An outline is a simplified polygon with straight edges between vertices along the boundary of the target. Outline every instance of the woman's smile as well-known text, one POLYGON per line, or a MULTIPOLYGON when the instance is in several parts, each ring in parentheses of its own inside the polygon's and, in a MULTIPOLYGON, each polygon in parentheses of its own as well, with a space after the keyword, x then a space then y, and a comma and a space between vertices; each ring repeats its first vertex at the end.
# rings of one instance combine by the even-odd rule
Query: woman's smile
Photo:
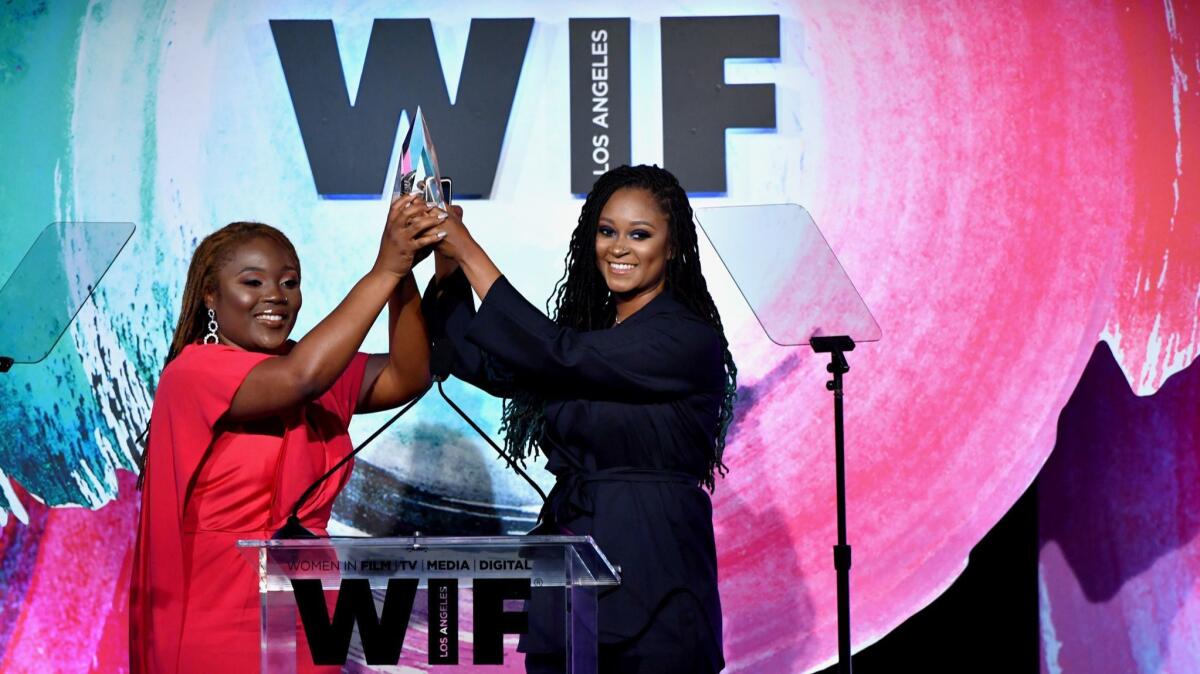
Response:
POLYGON ((255 314, 255 318, 261 323, 271 328, 281 328, 286 326, 287 314, 278 312, 269 308, 268 310, 255 314))

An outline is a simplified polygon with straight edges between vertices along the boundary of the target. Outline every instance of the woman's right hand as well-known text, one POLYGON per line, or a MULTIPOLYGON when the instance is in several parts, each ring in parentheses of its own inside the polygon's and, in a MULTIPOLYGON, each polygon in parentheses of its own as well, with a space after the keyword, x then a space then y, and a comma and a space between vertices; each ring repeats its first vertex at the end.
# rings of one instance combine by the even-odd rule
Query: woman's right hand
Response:
POLYGON ((404 278, 416 264, 429 254, 431 246, 445 238, 445 232, 438 227, 447 217, 444 213, 428 206, 418 193, 396 198, 391 205, 374 268, 404 278))
MULTIPOLYGON (((462 209, 451 204, 447 219, 442 221, 438 231, 445 232, 444 238, 438 244, 436 249, 438 253, 462 268, 477 295, 483 300, 494 281, 501 275, 498 269, 485 252, 473 238, 462 221, 462 209)), ((446 270, 453 271, 453 266, 443 263, 440 267, 439 279, 443 277, 446 270)))
POLYGON ((436 247, 436 252, 441 256, 456 263, 461 263, 463 254, 477 245, 462 219, 463 209, 456 205, 448 205, 447 210, 447 218, 441 223, 440 230, 447 233, 436 247))
MULTIPOLYGON (((433 247, 434 253, 433 252, 435 267, 435 280, 439 283, 445 278, 459 268, 459 263, 442 251, 446 239, 450 238, 447 231, 447 236, 440 243, 433 247)), ((448 205, 447 210, 461 219, 462 215, 462 208, 456 205, 448 205)), ((440 228, 445 231, 444 227, 440 228)))

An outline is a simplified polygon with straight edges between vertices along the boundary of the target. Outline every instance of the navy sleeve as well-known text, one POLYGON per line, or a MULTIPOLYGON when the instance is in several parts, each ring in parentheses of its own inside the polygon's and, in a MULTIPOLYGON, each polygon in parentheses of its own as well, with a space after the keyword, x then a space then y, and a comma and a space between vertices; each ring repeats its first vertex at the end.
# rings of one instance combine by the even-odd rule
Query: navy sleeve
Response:
POLYGON ((676 398, 701 391, 720 390, 724 382, 723 357, 720 339, 715 330, 690 313, 676 311, 652 315, 608 329, 582 332, 558 326, 519 294, 503 276, 494 283, 467 329, 466 339, 513 373, 518 384, 546 394, 593 399, 643 400, 676 398))
POLYGON ((498 397, 511 397, 514 390, 513 374, 465 337, 476 315, 470 284, 461 270, 457 270, 438 283, 432 278, 422 298, 422 310, 435 352, 434 361, 438 358, 435 351, 448 348, 452 351, 451 374, 498 397))

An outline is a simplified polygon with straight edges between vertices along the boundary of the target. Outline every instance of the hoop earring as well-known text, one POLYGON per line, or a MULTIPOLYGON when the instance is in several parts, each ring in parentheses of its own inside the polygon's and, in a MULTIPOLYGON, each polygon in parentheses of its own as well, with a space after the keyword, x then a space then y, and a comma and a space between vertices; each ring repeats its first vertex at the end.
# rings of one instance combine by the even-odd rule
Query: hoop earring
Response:
POLYGON ((219 341, 217 333, 218 329, 218 325, 214 310, 211 308, 207 310, 209 321, 207 326, 208 332, 203 339, 203 344, 217 344, 219 341))

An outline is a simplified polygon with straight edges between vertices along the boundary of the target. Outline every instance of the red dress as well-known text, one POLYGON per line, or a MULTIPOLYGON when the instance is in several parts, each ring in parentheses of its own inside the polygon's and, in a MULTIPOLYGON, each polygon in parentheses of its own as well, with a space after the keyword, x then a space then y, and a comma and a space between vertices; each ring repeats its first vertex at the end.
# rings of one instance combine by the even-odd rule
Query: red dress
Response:
MULTIPOLYGON (((238 674, 259 672, 259 598, 257 573, 234 546, 238 539, 267 538, 284 523, 290 507, 308 485, 353 448, 346 429, 357 403, 368 356, 358 353, 332 387, 315 401, 283 415, 246 424, 225 424, 220 421, 251 368, 272 356, 219 345, 189 345, 164 369, 154 399, 130 598, 130 655, 133 674, 213 673, 238 674)), ((336 496, 349 478, 352 461, 318 490, 299 514, 304 527, 323 534, 336 496)))

